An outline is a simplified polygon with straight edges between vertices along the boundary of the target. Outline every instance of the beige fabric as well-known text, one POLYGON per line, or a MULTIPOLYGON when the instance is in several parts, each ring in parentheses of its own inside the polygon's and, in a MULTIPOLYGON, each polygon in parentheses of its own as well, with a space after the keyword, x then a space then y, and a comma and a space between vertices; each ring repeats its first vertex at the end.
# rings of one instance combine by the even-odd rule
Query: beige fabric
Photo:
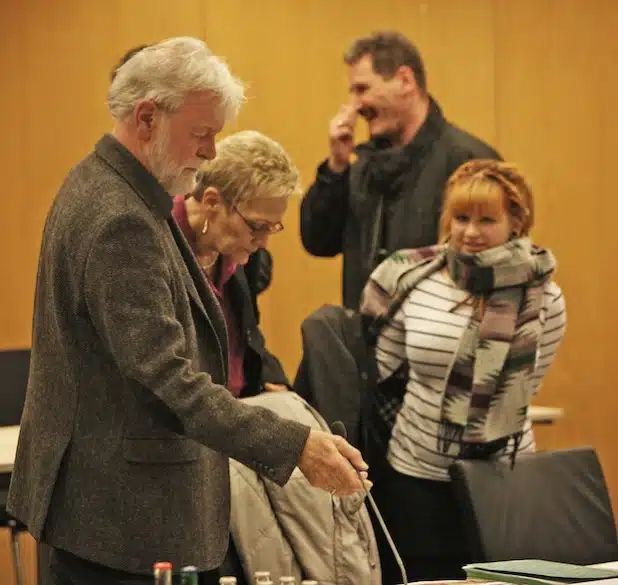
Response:
MULTIPOLYGON (((381 585, 380 567, 374 533, 362 496, 332 497, 329 493, 312 487, 297 467, 284 488, 259 476, 255 472, 233 460, 230 468, 231 488, 231 532, 246 576, 249 580, 256 570, 269 570, 273 581, 278 582, 280 575, 293 575, 299 583, 301 578, 315 579, 322 585, 347 585, 361 583, 365 585, 381 585)), ((320 430, 328 430, 328 426, 322 417, 300 397, 293 392, 263 393, 244 400, 272 410, 283 417, 292 419, 320 430)))

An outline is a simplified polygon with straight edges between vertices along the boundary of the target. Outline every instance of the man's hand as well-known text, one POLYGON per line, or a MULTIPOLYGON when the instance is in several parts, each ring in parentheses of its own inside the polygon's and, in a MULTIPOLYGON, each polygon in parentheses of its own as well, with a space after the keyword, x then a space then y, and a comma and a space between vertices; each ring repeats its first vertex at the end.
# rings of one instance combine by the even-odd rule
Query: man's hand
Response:
POLYGON ((264 383, 264 390, 268 392, 279 392, 288 391, 288 387, 284 385, 280 384, 268 383, 264 383))
POLYGON ((329 127, 329 138, 330 152, 328 163, 330 170, 336 173, 341 173, 345 171, 349 164, 354 147, 354 129, 357 117, 357 111, 352 105, 342 105, 337 114, 331 121, 329 127))
POLYGON ((318 430, 311 430, 299 462, 298 467, 312 485, 330 492, 334 495, 341 496, 350 495, 370 487, 371 483, 366 479, 368 466, 364 461, 360 452, 349 444, 346 440, 339 436, 332 435, 318 430), (365 486, 361 481, 356 470, 360 470, 365 486))

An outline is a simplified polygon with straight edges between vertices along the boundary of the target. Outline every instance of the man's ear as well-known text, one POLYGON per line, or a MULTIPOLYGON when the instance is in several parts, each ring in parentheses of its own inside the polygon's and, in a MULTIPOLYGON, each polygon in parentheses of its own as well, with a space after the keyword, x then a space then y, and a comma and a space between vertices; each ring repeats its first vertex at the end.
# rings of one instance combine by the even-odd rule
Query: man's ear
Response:
POLYGON ((402 88, 410 92, 418 92, 418 87, 415 75, 411 68, 406 65, 402 65, 395 71, 395 78, 398 79, 401 84, 402 88))
POLYGON ((150 100, 143 100, 138 103, 135 109, 134 118, 139 138, 145 141, 151 140, 152 136, 153 130, 157 122, 157 109, 154 103, 150 100))

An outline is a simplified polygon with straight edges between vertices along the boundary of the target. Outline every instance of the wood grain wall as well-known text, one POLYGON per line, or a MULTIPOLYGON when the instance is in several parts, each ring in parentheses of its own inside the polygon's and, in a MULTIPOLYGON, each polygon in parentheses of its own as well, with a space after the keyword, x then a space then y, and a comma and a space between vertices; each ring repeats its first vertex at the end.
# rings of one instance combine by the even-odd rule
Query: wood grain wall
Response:
MULTIPOLYGON (((47 209, 65 173, 111 125, 104 105, 109 69, 128 47, 177 35, 198 35, 228 60, 235 73, 250 83, 249 100, 233 130, 255 128, 281 141, 294 157, 308 186, 317 164, 327 153, 327 122, 347 95, 342 53, 353 38, 379 28, 398 28, 418 43, 426 59, 430 88, 449 118, 497 146, 505 157, 522 165, 535 189, 538 211, 535 239, 554 250, 559 260, 558 279, 568 299, 568 337, 537 401, 566 408, 566 417, 555 426, 538 431, 540 447, 556 447, 587 443, 598 448, 615 502, 618 495, 617 425, 618 399, 613 371, 618 335, 618 311, 614 310, 618 278, 617 196, 614 189, 618 142, 618 118, 614 101, 618 91, 618 0, 312 0, 308 2, 285 0, 185 0, 175 3, 162 0, 110 0, 88 3, 75 0, 0 0, 0 129, 0 162, 4 191, 0 228, 0 348, 29 346, 34 281, 41 232, 47 209)), ((311 258, 301 248, 298 231, 298 200, 291 202, 285 231, 271 240, 275 263, 274 284, 261 299, 263 326, 269 344, 293 377, 300 355, 300 321, 320 304, 339 301, 340 261, 311 258)), ((4 548, 0 539, 0 582, 9 584, 4 548)))

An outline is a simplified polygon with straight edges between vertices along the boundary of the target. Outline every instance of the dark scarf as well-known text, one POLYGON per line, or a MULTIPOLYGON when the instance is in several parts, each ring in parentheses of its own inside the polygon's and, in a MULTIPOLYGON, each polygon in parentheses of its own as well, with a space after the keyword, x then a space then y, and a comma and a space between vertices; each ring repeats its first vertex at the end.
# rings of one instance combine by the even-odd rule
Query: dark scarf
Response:
POLYGON ((362 278, 363 284, 372 271, 390 252, 411 245, 420 245, 435 241, 436 237, 435 218, 437 203, 433 196, 419 196, 416 186, 428 157, 442 134, 447 123, 437 103, 431 98, 427 117, 417 133, 407 145, 393 147, 387 139, 376 138, 356 147, 358 160, 352 167, 350 175, 350 191, 353 195, 351 201, 359 215, 365 218, 359 237, 360 260, 362 268, 362 278), (415 222, 416 232, 411 244, 404 218, 415 222))
POLYGON ((392 255, 373 272, 363 294, 361 312, 374 317, 377 328, 389 320, 418 283, 434 272, 446 266, 451 277, 458 287, 484 298, 484 314, 475 313, 463 334, 445 384, 438 441, 439 448, 446 453, 453 441, 473 448, 513 437, 519 443, 531 398, 526 381, 534 372, 541 330, 540 313, 545 285, 555 268, 555 262, 551 252, 533 246, 528 238, 520 238, 474 255, 458 253, 448 246, 435 246, 413 250, 403 250, 392 255))
POLYGON ((405 188, 405 179, 409 174, 411 170, 420 165, 424 156, 431 148, 435 141, 440 135, 446 122, 439 106, 434 100, 430 98, 429 110, 426 118, 413 139, 408 143, 402 146, 392 146, 389 139, 379 137, 357 146, 356 152, 360 160, 367 160, 365 183, 367 192, 371 194, 379 194, 387 199, 398 196, 405 188))

